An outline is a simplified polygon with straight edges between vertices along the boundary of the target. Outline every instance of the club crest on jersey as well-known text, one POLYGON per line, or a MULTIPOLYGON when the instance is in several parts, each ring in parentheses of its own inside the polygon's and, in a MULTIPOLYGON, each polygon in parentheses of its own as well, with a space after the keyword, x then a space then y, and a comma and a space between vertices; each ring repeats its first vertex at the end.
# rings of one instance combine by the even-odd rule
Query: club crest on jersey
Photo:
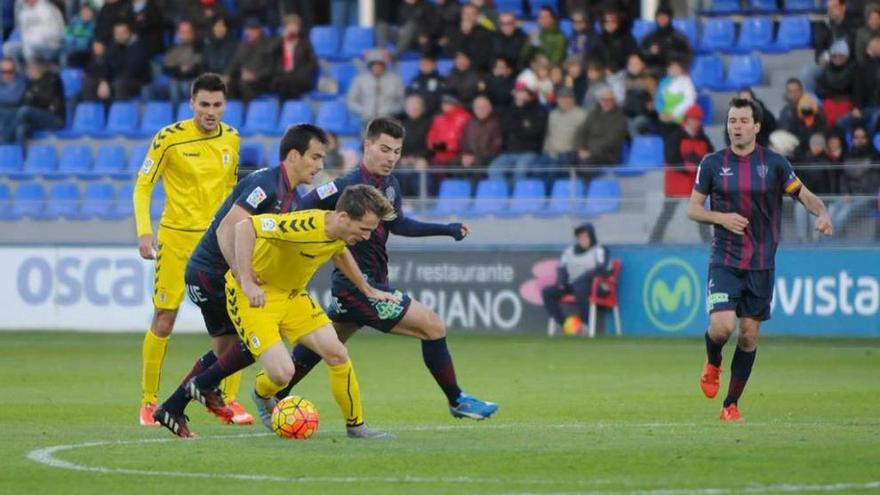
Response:
POLYGON ((154 160, 150 158, 146 158, 143 163, 141 168, 141 172, 144 174, 148 174, 154 164, 154 160))
POLYGON ((759 177, 764 178, 767 176, 768 172, 768 168, 766 165, 762 164, 757 167, 757 172, 759 177))
POLYGON ((338 189, 334 182, 332 181, 317 187, 317 193, 320 199, 325 199, 330 196, 338 192, 338 189))
POLYGON ((733 172, 732 172, 731 168, 727 167, 722 167, 722 172, 721 170, 720 176, 724 177, 727 176, 733 176, 733 172))
POLYGON ((389 202, 393 203, 395 199, 395 189, 390 185, 385 189, 385 194, 389 202))
POLYGON ((265 232, 272 232, 276 230, 277 226, 276 221, 271 218, 262 218, 261 221, 261 229, 265 232))
POLYGON ((254 208, 257 208, 262 201, 266 199, 267 195, 261 187, 256 187, 248 196, 246 199, 246 203, 247 203, 254 208))
POLYGON ((249 333, 249 339, 251 343, 253 349, 259 349, 261 345, 261 341, 260 340, 255 334, 251 333, 250 335, 249 333))
POLYGON ((231 159, 230 154, 228 150, 223 150, 222 155, 222 162, 223 166, 228 166, 230 163, 231 159))

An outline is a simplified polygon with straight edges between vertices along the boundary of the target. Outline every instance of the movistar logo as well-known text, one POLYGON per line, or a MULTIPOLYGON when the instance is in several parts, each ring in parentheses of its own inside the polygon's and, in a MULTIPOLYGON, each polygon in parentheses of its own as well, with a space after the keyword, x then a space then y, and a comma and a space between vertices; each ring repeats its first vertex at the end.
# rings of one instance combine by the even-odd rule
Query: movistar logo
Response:
POLYGON ((699 306, 700 283, 696 273, 689 263, 679 258, 665 258, 654 265, 646 276, 643 289, 643 303, 645 311, 650 321, 660 329, 669 332, 676 332, 683 329, 692 322, 697 313, 699 306))

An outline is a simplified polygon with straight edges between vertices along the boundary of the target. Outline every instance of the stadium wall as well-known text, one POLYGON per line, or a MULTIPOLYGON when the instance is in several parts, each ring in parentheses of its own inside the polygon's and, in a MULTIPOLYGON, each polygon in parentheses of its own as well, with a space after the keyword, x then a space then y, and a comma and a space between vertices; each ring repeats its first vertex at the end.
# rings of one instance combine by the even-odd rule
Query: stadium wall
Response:
MULTIPOLYGON (((141 260, 133 249, 116 247, 37 246, 33 247, 0 247, 0 292, 5 310, 0 329, 57 329, 114 331, 144 331, 151 317, 152 264, 141 260)), ((394 252, 389 275, 393 284, 407 289, 412 295, 440 313, 452 331, 509 333, 514 332, 543 333, 548 321, 540 302, 540 288, 553 274, 559 249, 530 248, 523 250, 478 249, 462 251, 404 250, 394 252)), ((834 248, 784 248, 778 253, 773 318, 764 328, 766 334, 880 337, 880 247, 834 248)), ((658 336, 701 335, 708 322, 705 298, 708 251, 702 246, 683 247, 611 246, 612 256, 623 261, 620 288, 621 315, 625 334, 658 336)), ((185 300, 179 318, 178 331, 199 332, 204 328, 197 308, 185 300)), ((325 306, 330 303, 328 267, 315 276, 312 292, 325 306)))

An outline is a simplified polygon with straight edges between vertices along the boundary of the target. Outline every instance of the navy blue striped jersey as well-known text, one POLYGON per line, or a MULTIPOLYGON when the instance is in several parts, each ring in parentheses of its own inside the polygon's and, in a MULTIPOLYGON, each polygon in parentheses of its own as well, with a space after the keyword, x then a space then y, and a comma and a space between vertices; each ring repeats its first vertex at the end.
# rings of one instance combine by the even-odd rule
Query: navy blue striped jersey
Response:
POLYGON ((759 145, 747 156, 736 155, 729 147, 705 156, 700 164, 694 189, 698 192, 709 196, 712 211, 728 213, 733 212, 745 217, 749 223, 743 235, 734 234, 719 225, 715 225, 710 264, 728 266, 746 270, 766 270, 774 267, 776 249, 779 244, 783 195, 788 194, 796 198, 802 186, 789 161, 781 155, 759 145))
POLYGON ((300 197, 295 187, 291 187, 287 176, 282 166, 257 170, 250 174, 237 184, 216 213, 210 225, 192 254, 189 263, 206 272, 222 276, 230 269, 219 247, 216 231, 220 223, 234 205, 240 206, 251 215, 267 213, 284 213, 296 210, 300 197))

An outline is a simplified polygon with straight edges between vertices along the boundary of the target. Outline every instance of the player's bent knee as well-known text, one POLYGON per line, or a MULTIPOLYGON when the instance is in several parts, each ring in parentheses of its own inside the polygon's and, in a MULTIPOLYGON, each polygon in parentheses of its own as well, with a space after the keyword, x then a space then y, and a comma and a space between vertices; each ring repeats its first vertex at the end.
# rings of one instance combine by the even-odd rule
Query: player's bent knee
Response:
POLYGON ((325 351, 323 358, 328 365, 335 366, 343 364, 349 360, 346 347, 340 342, 325 351))
POLYGON ((428 313, 426 324, 423 330, 424 336, 427 340, 433 340, 442 338, 446 336, 446 327, 441 317, 435 312, 432 311, 428 313))
POLYGON ((151 328, 154 334, 160 337, 168 337, 172 332, 176 318, 177 312, 176 310, 169 310, 156 308, 154 315, 153 323, 151 328))
POLYGON ((280 363, 277 365, 265 368, 266 375, 272 382, 278 385, 284 385, 290 382, 293 377, 295 371, 295 367, 292 362, 290 363, 280 363))

